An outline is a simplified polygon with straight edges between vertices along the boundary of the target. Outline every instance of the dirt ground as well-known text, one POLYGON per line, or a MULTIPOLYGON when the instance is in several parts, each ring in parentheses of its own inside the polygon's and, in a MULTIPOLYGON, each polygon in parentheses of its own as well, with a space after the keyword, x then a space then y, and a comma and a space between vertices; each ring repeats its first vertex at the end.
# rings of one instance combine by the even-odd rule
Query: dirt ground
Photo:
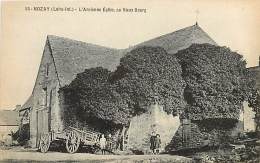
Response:
POLYGON ((167 154, 161 155, 98 155, 86 153, 76 153, 72 154, 52 151, 45 153, 41 153, 34 150, 29 150, 19 149, 15 148, 17 149, 0 149, 0 162, 88 162, 99 163, 103 162, 108 163, 143 163, 147 163, 168 162, 187 163, 191 162, 191 159, 180 156, 172 155, 165 155, 167 154))

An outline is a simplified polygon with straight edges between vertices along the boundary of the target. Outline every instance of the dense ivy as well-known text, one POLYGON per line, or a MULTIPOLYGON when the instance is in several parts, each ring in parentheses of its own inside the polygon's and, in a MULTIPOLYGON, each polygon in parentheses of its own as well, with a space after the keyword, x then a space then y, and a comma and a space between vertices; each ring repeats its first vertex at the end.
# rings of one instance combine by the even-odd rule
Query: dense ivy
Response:
POLYGON ((194 120, 198 120, 216 118, 222 119, 227 118, 238 119, 240 110, 242 107, 242 103, 247 99, 250 88, 248 87, 252 86, 251 80, 247 77, 248 71, 246 68, 246 62, 240 54, 231 51, 229 48, 216 46, 208 44, 192 44, 189 48, 179 51, 176 55, 182 67, 183 74, 182 75, 187 85, 184 92, 184 97, 187 102, 185 113, 187 118, 194 120))
POLYGON ((248 100, 247 98, 248 104, 248 106, 252 108, 253 111, 257 113, 258 112, 260 112, 260 89, 257 85, 259 79, 257 78, 259 78, 257 70, 256 70, 249 68, 249 70, 247 74, 246 73, 246 77, 249 81, 250 80, 248 87, 249 91, 247 91, 248 95, 248 100))
POLYGON ((96 68, 86 69, 84 73, 79 73, 75 79, 68 85, 61 89, 65 98, 65 105, 69 108, 66 113, 71 114, 75 114, 85 120, 93 118, 101 119, 110 123, 123 125, 127 124, 132 116, 146 112, 151 104, 157 103, 162 106, 167 113, 174 115, 181 112, 184 117, 192 120, 221 119, 238 119, 240 110, 242 107, 242 102, 246 100, 253 84, 246 68, 246 64, 241 55, 225 47, 221 47, 208 44, 194 44, 188 48, 180 51, 175 54, 168 54, 163 48, 157 47, 139 47, 129 52, 120 60, 120 64, 113 73, 101 67, 96 68))
POLYGON ((108 81, 109 76, 111 72, 105 69, 100 67, 96 68, 86 69, 83 73, 79 73, 75 79, 71 83, 71 84, 63 88, 62 89, 64 93, 66 103, 73 112, 77 114, 77 116, 87 120, 92 118, 96 118, 112 122, 116 124, 126 124, 130 115, 127 105, 121 97, 116 91, 113 84, 112 86, 108 81))
POLYGON ((157 47, 140 47, 133 50, 120 60, 120 64, 117 70, 112 74, 111 81, 117 85, 117 89, 120 94, 126 94, 130 97, 128 102, 131 109, 135 114, 139 114, 147 111, 150 105, 156 103, 163 106, 164 109, 167 113, 175 115, 177 112, 182 110, 185 105, 183 96, 183 92, 185 87, 185 83, 181 76, 181 67, 178 62, 175 56, 169 55, 163 48, 157 47))
POLYGON ((150 105, 156 102, 164 106, 165 111, 169 113, 176 114, 177 110, 181 110, 184 106, 183 92, 185 84, 181 77, 181 68, 177 61, 176 57, 168 55, 166 51, 158 47, 141 47, 133 50, 120 60, 120 64, 114 73, 100 67, 96 68, 86 69, 84 73, 79 73, 73 81, 67 86, 61 88, 65 98, 65 105, 67 109, 66 114, 70 114, 68 116, 72 122, 80 118, 83 120, 87 120, 97 118, 115 124, 120 124, 124 125, 128 123, 131 117, 141 113, 146 112, 150 105))

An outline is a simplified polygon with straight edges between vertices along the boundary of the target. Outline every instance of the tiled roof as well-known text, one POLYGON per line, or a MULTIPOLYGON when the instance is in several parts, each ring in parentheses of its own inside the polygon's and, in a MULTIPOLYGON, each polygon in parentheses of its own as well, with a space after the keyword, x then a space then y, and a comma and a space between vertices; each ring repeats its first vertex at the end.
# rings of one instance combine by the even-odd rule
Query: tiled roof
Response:
POLYGON ((0 126, 11 126, 18 125, 18 112, 11 110, 1 110, 0 113, 0 126))
POLYGON ((217 45, 215 41, 209 37, 209 35, 205 32, 202 29, 199 25, 194 25, 176 31, 150 40, 144 42, 137 45, 138 46, 145 46, 143 45, 150 46, 159 46, 164 48, 168 53, 172 53, 173 54, 180 50, 187 48, 194 43, 200 44, 207 43, 214 45, 217 45))
POLYGON ((68 84, 75 78, 78 73, 82 72, 86 69, 96 67, 101 67, 106 68, 110 70, 114 70, 119 63, 119 61, 122 55, 122 50, 113 49, 91 44, 73 40, 66 38, 55 36, 49 35, 47 39, 48 39, 51 50, 52 55, 54 59, 55 64, 57 71, 61 86, 68 84))
POLYGON ((128 51, 135 47, 142 46, 159 46, 163 47, 166 51, 170 53, 174 53, 180 50, 188 47, 194 43, 208 43, 216 45, 215 41, 210 38, 198 25, 194 25, 153 39, 142 43, 135 46, 131 48, 122 50, 109 48, 97 45, 82 42, 62 37, 50 35, 47 37, 57 70, 61 86, 68 84, 75 78, 77 73, 83 72, 86 68, 101 67, 106 68, 112 71, 116 69, 116 67, 119 63, 121 57, 128 51))

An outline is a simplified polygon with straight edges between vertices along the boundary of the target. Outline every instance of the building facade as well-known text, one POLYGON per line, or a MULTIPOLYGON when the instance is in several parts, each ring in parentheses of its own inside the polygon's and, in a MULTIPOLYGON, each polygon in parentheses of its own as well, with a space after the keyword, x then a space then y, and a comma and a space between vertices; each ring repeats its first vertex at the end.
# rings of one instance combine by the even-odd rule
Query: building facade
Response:
MULTIPOLYGON (((45 45, 40 65, 32 94, 25 104, 21 107, 21 115, 24 115, 24 124, 29 124, 30 141, 31 147, 37 147, 40 135, 47 132, 61 132, 64 130, 63 119, 63 101, 66 100, 60 92, 59 94, 59 89, 64 86, 70 84, 77 74, 82 72, 86 69, 96 67, 102 67, 112 71, 115 70, 120 61, 120 58, 133 48, 140 46, 160 46, 165 49, 169 53, 175 53, 179 50, 184 49, 195 43, 199 44, 206 43, 217 45, 197 24, 168 34, 149 40, 127 49, 114 49, 86 43, 56 36, 48 36, 45 45)), ((175 121, 168 121, 174 125, 175 121)))

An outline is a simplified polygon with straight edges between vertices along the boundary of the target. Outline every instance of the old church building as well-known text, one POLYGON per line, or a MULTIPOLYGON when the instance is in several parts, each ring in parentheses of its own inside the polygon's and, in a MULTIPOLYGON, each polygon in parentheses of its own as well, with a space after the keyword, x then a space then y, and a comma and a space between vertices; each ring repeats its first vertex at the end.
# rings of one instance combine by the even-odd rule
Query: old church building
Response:
MULTIPOLYGON (((160 46, 165 49, 168 53, 175 53, 179 50, 189 47, 191 44, 196 43, 200 44, 205 43, 216 45, 215 41, 210 38, 207 33, 202 30, 200 26, 196 24, 162 36, 149 40, 127 49, 114 49, 73 40, 66 38, 51 35, 47 36, 46 42, 34 87, 31 95, 25 104, 22 106, 21 111, 25 117, 23 123, 28 125, 29 135, 29 142, 32 147, 36 147, 40 134, 48 132, 61 132, 64 130, 64 126, 62 122, 63 118, 63 98, 58 89, 68 84, 75 78, 77 74, 82 72, 86 69, 96 67, 101 67, 106 68, 112 71, 116 69, 121 57, 128 51, 139 46, 160 46)), ((129 145, 136 146, 144 144, 143 140, 147 140, 153 129, 163 136, 161 137, 163 146, 167 145, 175 133, 180 123, 178 119, 167 116, 165 112, 159 107, 151 109, 150 114, 134 117, 132 122, 128 130, 129 134, 129 145), (145 121, 147 126, 143 126, 137 121, 145 121), (140 129, 146 133, 140 138, 140 129), (138 135, 140 139, 132 140, 138 135)), ((147 149, 148 147, 144 145, 147 149)))

